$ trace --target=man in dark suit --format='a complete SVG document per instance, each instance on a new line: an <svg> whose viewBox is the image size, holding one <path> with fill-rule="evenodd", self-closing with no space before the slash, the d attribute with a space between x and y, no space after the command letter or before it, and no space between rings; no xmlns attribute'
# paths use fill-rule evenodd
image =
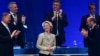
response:
<svg viewBox="0 0 100 56"><path fill-rule="evenodd" d="M86 15L82 17L80 28L80 30L81 32L88 29L88 27L86 23L87 18L90 17L90 16L95 18L97 22L96 22L99 27L100 23L100 16L95 13L96 11L95 12L96 8L95 3L90 3L92 4L89 4L88 8L89 6L89 14ZM87 40L87 38L84 38L84 47L88 47Z"/></svg>
<svg viewBox="0 0 100 56"><path fill-rule="evenodd" d="M88 27L89 27L87 31L83 31L83 36L87 38L88 42L88 52L89 56L100 56L100 28L96 23L96 19L92 17L88 17L87 19L87 23Z"/></svg>
<svg viewBox="0 0 100 56"><path fill-rule="evenodd" d="M9 13L5 13L7 12L3 13L2 18L2 20L0 24L0 56L13 56L14 55L13 52L13 44L12 39L19 34L16 30L12 31L9 26L8 24L9 24L11 19Z"/></svg>
<svg viewBox="0 0 100 56"><path fill-rule="evenodd" d="M9 7L11 18L10 26L12 27L12 31L13 30L17 29L15 30L20 31L20 33L17 37L17 38L14 39L14 43L15 47L16 45L22 47L20 48L24 48L24 46L25 42L24 44L25 39L24 41L24 35L23 28L27 28L27 25L25 25L26 17L20 13L18 12L18 8L16 2L10 2L8 7Z"/></svg>
<svg viewBox="0 0 100 56"><path fill-rule="evenodd" d="M65 41L65 36L64 27L65 27L69 24L67 22L65 13L60 9L60 5L61 5L59 1L54 1L53 4L53 11L49 12L45 15L45 20L51 21L53 25L52 33L56 35L56 44L57 46L61 46Z"/></svg>

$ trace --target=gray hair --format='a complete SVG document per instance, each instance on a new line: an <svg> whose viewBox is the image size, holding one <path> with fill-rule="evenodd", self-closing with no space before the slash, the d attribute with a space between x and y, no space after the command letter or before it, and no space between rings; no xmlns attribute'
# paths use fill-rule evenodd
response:
<svg viewBox="0 0 100 56"><path fill-rule="evenodd" d="M10 2L8 6L8 8L11 8L12 4L16 4L16 2Z"/></svg>

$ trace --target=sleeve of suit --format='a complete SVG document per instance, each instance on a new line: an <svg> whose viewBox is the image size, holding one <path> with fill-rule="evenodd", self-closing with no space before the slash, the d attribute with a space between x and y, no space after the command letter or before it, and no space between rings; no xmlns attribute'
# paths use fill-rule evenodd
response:
<svg viewBox="0 0 100 56"><path fill-rule="evenodd" d="M86 22L84 17L82 17L80 27L80 31L81 31L83 27L85 30L86 26Z"/></svg>
<svg viewBox="0 0 100 56"><path fill-rule="evenodd" d="M38 37L37 44L38 45L36 45L38 49L43 50L47 50L48 47L45 47L41 45L43 40L43 38L40 34Z"/></svg>
<svg viewBox="0 0 100 56"><path fill-rule="evenodd" d="M100 15L98 19L99 19L98 25L99 24L100 27Z"/></svg>
<svg viewBox="0 0 100 56"><path fill-rule="evenodd" d="M63 14L62 17L62 21L64 26L67 26L68 24L67 18L66 14Z"/></svg>
<svg viewBox="0 0 100 56"><path fill-rule="evenodd" d="M63 25L63 26L67 26L68 24L68 23L67 19L66 14L62 13L62 16L61 21ZM47 20L53 22L55 21L52 21L52 12L51 14L50 12L46 14L45 17L44 21Z"/></svg>
<svg viewBox="0 0 100 56"><path fill-rule="evenodd" d="M92 40L96 43L100 43L100 28L97 28L95 31L94 35L95 37L93 38L96 38Z"/></svg>
<svg viewBox="0 0 100 56"><path fill-rule="evenodd" d="M11 40L10 36L6 36L0 35L0 42L7 42Z"/></svg>
<svg viewBox="0 0 100 56"><path fill-rule="evenodd" d="M24 23L25 24L21 23L23 24L23 28L26 29L28 28L27 19L26 19Z"/></svg>
<svg viewBox="0 0 100 56"><path fill-rule="evenodd" d="M53 50L55 50L56 46L56 40L54 35L53 47L52 46Z"/></svg>
<svg viewBox="0 0 100 56"><path fill-rule="evenodd" d="M11 36L10 35L6 36L1 33L3 32L0 32L0 42L7 42L11 41Z"/></svg>
<svg viewBox="0 0 100 56"><path fill-rule="evenodd" d="M6 35L5 34L3 31L4 30L0 25L0 42L7 42L11 41L11 38L10 34Z"/></svg>

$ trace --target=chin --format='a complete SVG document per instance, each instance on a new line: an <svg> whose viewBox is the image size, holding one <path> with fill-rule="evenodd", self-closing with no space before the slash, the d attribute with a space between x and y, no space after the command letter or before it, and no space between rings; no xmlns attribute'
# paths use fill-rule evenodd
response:
<svg viewBox="0 0 100 56"><path fill-rule="evenodd" d="M48 32L50 30L45 30L45 32Z"/></svg>
<svg viewBox="0 0 100 56"><path fill-rule="evenodd" d="M48 32L48 30L45 30L45 32Z"/></svg>
<svg viewBox="0 0 100 56"><path fill-rule="evenodd" d="M15 11L16 14L18 11Z"/></svg>
<svg viewBox="0 0 100 56"><path fill-rule="evenodd" d="M9 21L8 24L10 23Z"/></svg>

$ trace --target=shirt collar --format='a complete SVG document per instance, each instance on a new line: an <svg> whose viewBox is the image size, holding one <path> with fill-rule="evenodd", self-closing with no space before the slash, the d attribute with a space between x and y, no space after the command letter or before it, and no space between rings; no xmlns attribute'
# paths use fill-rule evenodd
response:
<svg viewBox="0 0 100 56"><path fill-rule="evenodd" d="M16 14L10 11L10 12L11 15Z"/></svg>
<svg viewBox="0 0 100 56"><path fill-rule="evenodd" d="M92 13L88 14L91 16L95 16L95 14L90 14Z"/></svg>
<svg viewBox="0 0 100 56"><path fill-rule="evenodd" d="M2 21L0 22L5 26L7 26L7 24Z"/></svg>

